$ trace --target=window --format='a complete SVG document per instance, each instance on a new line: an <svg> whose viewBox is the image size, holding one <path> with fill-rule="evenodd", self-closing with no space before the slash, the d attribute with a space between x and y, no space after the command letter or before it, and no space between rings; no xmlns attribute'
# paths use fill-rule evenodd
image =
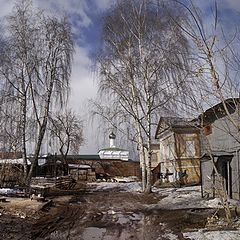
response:
<svg viewBox="0 0 240 240"><path fill-rule="evenodd" d="M194 140L186 140L185 145L186 143L185 148L185 157L194 157L195 155L195 144Z"/></svg>
<svg viewBox="0 0 240 240"><path fill-rule="evenodd" d="M165 149L166 159L172 159L170 160L174 159L174 143L172 142L168 142Z"/></svg>
<svg viewBox="0 0 240 240"><path fill-rule="evenodd" d="M158 161L157 157L157 153L152 153L151 159L152 163L157 163Z"/></svg>

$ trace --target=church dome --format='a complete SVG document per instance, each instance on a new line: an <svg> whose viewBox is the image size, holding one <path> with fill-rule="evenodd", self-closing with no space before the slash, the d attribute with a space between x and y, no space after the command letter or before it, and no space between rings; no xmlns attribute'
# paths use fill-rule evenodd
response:
<svg viewBox="0 0 240 240"><path fill-rule="evenodd" d="M109 135L109 139L115 139L116 137L116 136L113 132Z"/></svg>

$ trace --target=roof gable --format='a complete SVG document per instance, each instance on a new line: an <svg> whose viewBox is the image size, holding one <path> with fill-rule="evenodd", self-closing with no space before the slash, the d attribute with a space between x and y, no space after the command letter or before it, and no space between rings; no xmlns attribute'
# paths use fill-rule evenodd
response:
<svg viewBox="0 0 240 240"><path fill-rule="evenodd" d="M190 121L190 119L177 117L161 117L158 124L155 136L156 139L159 139L160 135L168 130L175 131L173 130L182 129L187 129L196 128L196 122L194 121Z"/></svg>
<svg viewBox="0 0 240 240"><path fill-rule="evenodd" d="M218 119L220 119L226 116L227 116L227 111L226 111L222 102L219 103L208 109L202 114L200 114L198 118L200 122L203 122L203 125L207 125L212 123L216 121ZM238 98L228 98L230 99L226 99L225 102L227 109L230 114L232 114L236 111L238 104L239 106L240 99Z"/></svg>

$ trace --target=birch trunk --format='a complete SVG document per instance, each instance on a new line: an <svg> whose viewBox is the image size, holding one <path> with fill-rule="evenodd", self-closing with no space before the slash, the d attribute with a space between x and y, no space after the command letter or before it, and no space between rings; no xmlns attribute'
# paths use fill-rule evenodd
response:
<svg viewBox="0 0 240 240"><path fill-rule="evenodd" d="M152 180L151 163L151 157L152 153L151 146L151 118L150 113L147 114L148 128L148 134L147 151L147 159L146 164L147 178L147 182L146 191L144 192L149 193L151 192Z"/></svg>
<svg viewBox="0 0 240 240"><path fill-rule="evenodd" d="M26 130L27 106L27 102L26 89L24 79L22 79L21 82L21 94L20 98L21 118L21 126L22 142L23 162L24 172L23 179L25 185L26 183L28 173L27 158L26 140Z"/></svg>
<svg viewBox="0 0 240 240"><path fill-rule="evenodd" d="M139 151L140 163L142 178L142 191L145 192L146 190L147 183L146 174L146 163L145 158L144 145L142 137L139 135L138 139L139 143ZM139 128L139 126L137 127ZM141 129L137 129L139 130Z"/></svg>
<svg viewBox="0 0 240 240"><path fill-rule="evenodd" d="M48 120L50 106L52 93L54 84L54 79L51 79L50 85L48 90L48 94L47 98L45 102L44 113L44 115L42 123L39 127L38 139L37 140L34 156L32 162L27 178L27 186L30 186L32 175L33 177L33 171L36 167L38 162L39 154L41 149L42 143L46 130L46 128Z"/></svg>

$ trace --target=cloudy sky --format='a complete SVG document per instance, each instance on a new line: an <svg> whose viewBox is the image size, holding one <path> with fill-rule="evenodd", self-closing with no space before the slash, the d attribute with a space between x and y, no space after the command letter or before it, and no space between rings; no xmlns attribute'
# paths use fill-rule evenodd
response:
<svg viewBox="0 0 240 240"><path fill-rule="evenodd" d="M104 13L116 0L32 0L35 6L44 9L51 14L55 14L59 15L66 14L69 16L72 25L75 42L75 51L72 75L70 106L84 118L86 122L86 144L82 149L81 153L90 153L95 154L99 148L103 147L101 142L96 141L93 132L92 126L87 124L89 122L87 116L88 111L86 105L87 99L92 98L96 95L96 85L94 80L96 77L92 71L92 64L91 57L99 46L100 38L100 27L101 17ZM240 20L240 0L216 0L218 4L221 20L222 18L222 23L227 30L239 25ZM205 24L207 25L211 18L211 8L213 1L211 0L191 0L201 8L205 15ZM0 17L2 18L10 13L15 1L11 0L0 0Z"/></svg>
<svg viewBox="0 0 240 240"><path fill-rule="evenodd" d="M81 153L90 153L95 154L101 148L103 143L96 138L92 124L87 124L90 122L86 105L89 98L93 98L96 94L97 90L96 85L96 76L92 70L92 59L91 57L99 46L100 42L100 23L102 14L110 7L114 0L32 0L35 7L43 9L50 14L59 15L67 14L71 22L75 43L75 50L71 81L70 107L80 115L85 120L85 132L86 144L81 148ZM13 6L16 1L10 0L0 0L0 19L11 13Z"/></svg>

